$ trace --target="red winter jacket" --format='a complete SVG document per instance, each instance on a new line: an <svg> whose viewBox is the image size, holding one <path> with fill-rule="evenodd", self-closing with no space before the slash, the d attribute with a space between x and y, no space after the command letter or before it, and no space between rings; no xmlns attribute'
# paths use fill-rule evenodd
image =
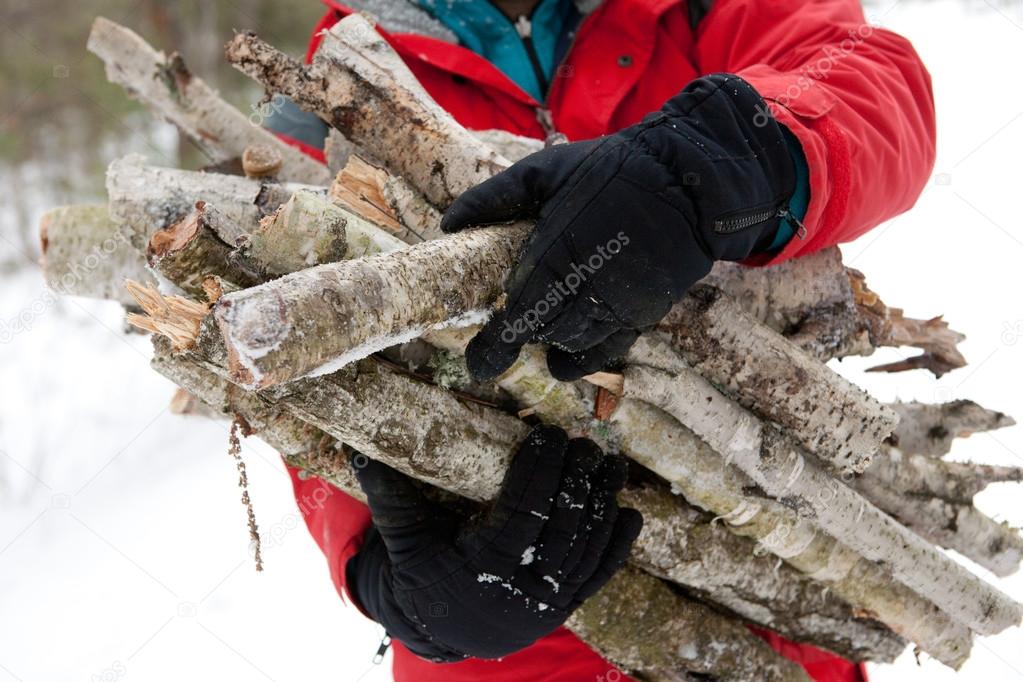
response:
<svg viewBox="0 0 1023 682"><path fill-rule="evenodd" d="M912 206L930 174L935 154L935 125L930 78L910 44L898 35L868 25L857 0L717 0L693 30L690 26L686 0L606 0L579 25L574 43L556 74L543 106L483 58L462 47L418 34L384 34L432 96L461 123L471 129L499 128L526 136L543 137L536 110L547 107L557 130L576 140L607 134L639 121L700 74L727 72L743 76L768 101L772 114L800 140L810 171L810 202L804 222L807 234L792 239L779 253L758 260L773 263L851 240ZM416 657L396 642L394 648L394 677L399 682L535 681L560 682L628 680L564 628L501 661L474 660L437 666ZM366 506L318 479L301 480L292 472L296 496L310 531L325 554L335 586L344 595L346 561L358 550L370 520ZM801 663L818 682L852 682L866 678L859 667L812 647L789 642L773 633L758 631L778 652ZM333 0L326 0L329 10L316 29L309 51L310 58L320 42L316 34L352 11Z"/></svg>

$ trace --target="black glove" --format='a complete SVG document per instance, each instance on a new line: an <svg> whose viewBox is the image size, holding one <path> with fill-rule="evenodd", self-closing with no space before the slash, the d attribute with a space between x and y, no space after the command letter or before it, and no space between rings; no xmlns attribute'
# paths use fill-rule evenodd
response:
<svg viewBox="0 0 1023 682"><path fill-rule="evenodd" d="M349 589L363 610L417 655L439 662L461 660L468 657L497 658L522 649L559 627L579 604L605 584L624 563L643 523L641 515L633 509L619 509L614 498L625 482L626 470L623 458L603 455L593 441L569 438L557 427L536 427L521 445L491 513L478 525L468 525L427 500L412 480L383 464L367 460L355 472L367 496L374 523L361 550L347 562L346 572Z"/></svg>
<svg viewBox="0 0 1023 682"><path fill-rule="evenodd" d="M554 377L568 381L595 371L624 354L642 329L658 322L689 287L708 273L714 260L739 260L770 246L796 184L795 170L781 126L769 115L763 99L742 78L724 73L697 79L641 123L599 139L551 147L530 156L461 195L446 212L440 227L448 233L470 226L536 216L537 222L507 283L507 302L466 349L470 371L480 379L492 379L512 365L525 342L549 343L548 364Z"/></svg>

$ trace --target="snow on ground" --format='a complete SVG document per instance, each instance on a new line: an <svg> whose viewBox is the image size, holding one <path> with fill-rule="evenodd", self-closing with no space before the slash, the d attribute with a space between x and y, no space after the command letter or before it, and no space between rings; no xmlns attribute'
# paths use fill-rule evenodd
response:
<svg viewBox="0 0 1023 682"><path fill-rule="evenodd" d="M205 419L175 417L165 409L173 387L147 368L148 341L121 333L121 314L115 306L82 300L50 301L34 266L4 280L0 295L0 626L0 681L238 679L371 681L390 679L388 666L370 663L382 631L337 599L320 553L301 524L282 465L270 449L251 438L244 446L256 515L264 534L265 573L253 571L234 464L227 454L227 425ZM942 313L970 337L962 348L972 364L936 382L919 373L891 376L862 374L866 366L898 357L897 350L839 364L838 369L884 399L945 400L968 397L1023 419L1019 381L1023 368L1023 305L1020 282L1023 238L1018 209L1018 151L1023 145L1023 95L1014 72L1023 61L1023 7L905 0L871 9L874 21L911 37L934 75L941 136L936 175L915 209L845 248L846 257L888 301L919 317ZM977 642L974 655L958 676L924 657L920 667L908 652L893 666L871 666L875 681L1023 680L1023 636L1018 629ZM961 441L953 456L1001 464L1023 464L1023 427ZM1006 484L982 493L977 504L998 518L1023 526L1019 488ZM1023 599L1023 577L998 582L1018 599ZM0 235L0 262L13 253L7 226ZM26 329L12 334L9 323L21 315Z"/></svg>
<svg viewBox="0 0 1023 682"><path fill-rule="evenodd" d="M0 393L0 614L0 680L178 680L182 679L389 680L385 667L371 664L382 630L342 604L332 586L324 560L303 525L290 492L290 481L273 450L250 438L244 448L254 505L264 538L264 573L254 571L234 464L227 453L227 425L206 418L173 416L166 408L174 387L148 368L148 340L122 334L118 307L94 301L63 301L33 318L29 329L12 337L0 351L0 372L5 390ZM46 295L37 269L4 283L0 320L9 321Z"/></svg>

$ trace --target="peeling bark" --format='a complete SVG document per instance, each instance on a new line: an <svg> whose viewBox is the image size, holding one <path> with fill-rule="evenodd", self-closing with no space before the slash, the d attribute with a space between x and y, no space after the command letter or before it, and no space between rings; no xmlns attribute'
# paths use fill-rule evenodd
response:
<svg viewBox="0 0 1023 682"><path fill-rule="evenodd" d="M443 236L439 229L441 213L436 209L421 195L396 176L356 154L351 154L330 188L331 199L337 204L363 216L368 220L407 243L415 243Z"/></svg>
<svg viewBox="0 0 1023 682"><path fill-rule="evenodd" d="M241 158L246 148L252 145L265 145L279 154L282 164L276 175L283 180L316 185L328 185L331 173L326 168L295 148L287 145L261 126L261 121L246 116L225 101L201 79L192 74L177 53L167 56L155 50L133 31L99 16L94 22L86 47L106 63L107 79L125 88L130 96L144 104L157 115L173 123L215 163Z"/></svg>
<svg viewBox="0 0 1023 682"><path fill-rule="evenodd" d="M927 320L918 320L905 317L901 309L888 307L866 284L864 275L853 269L848 269L856 303L867 326L873 346L910 346L922 349L924 353L906 360L875 367L867 371L895 372L921 368L928 369L937 377L968 364L956 346L966 337L949 328L940 316Z"/></svg>

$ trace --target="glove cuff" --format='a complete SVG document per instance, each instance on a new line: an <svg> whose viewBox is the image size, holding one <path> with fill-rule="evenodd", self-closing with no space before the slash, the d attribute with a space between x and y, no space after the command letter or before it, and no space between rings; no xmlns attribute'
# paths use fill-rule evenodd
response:
<svg viewBox="0 0 1023 682"><path fill-rule="evenodd" d="M390 566L383 540L375 527L371 527L367 532L362 549L348 560L345 569L348 591L356 605L363 614L382 625L389 636L399 641L415 655L435 663L456 662L467 659L467 655L453 650L434 640L427 631L425 625L414 615L414 609L406 609L399 602L398 597L394 592Z"/></svg>
<svg viewBox="0 0 1023 682"><path fill-rule="evenodd" d="M796 188L796 170L782 126L769 114L766 102L748 82L733 74L712 74L694 80L647 121L665 132L649 131L648 144L661 135L671 135L675 143L666 150L665 158L679 178L682 192L693 209L695 235L712 260L741 260L772 243L782 217L788 214L788 203Z"/></svg>

